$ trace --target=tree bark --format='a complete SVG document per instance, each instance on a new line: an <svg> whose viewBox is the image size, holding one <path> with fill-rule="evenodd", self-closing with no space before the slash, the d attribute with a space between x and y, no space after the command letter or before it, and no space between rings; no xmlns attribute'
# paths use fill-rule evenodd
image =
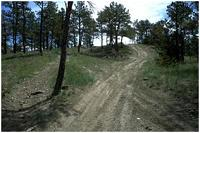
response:
<svg viewBox="0 0 200 175"><path fill-rule="evenodd" d="M179 41L179 33L178 29L179 31L178 23L177 10L179 9L176 9L175 20L175 25L176 31L175 36L176 34L175 38L176 36L176 59L179 63L180 61L180 57L178 56L180 56Z"/></svg>
<svg viewBox="0 0 200 175"><path fill-rule="evenodd" d="M68 37L69 27L70 15L72 11L72 9L73 1L68 1L68 7L66 4L66 15L64 21L64 27L62 33L62 37L61 52L59 68L57 77L55 86L53 91L52 96L55 96L59 94L61 90L63 80L65 71L65 63L67 55L67 49L66 49Z"/></svg>
<svg viewBox="0 0 200 175"><path fill-rule="evenodd" d="M47 30L46 35L46 48L48 51L49 47L49 35Z"/></svg>
<svg viewBox="0 0 200 175"><path fill-rule="evenodd" d="M43 35L42 36L43 32L43 1L41 1L41 15L40 28L40 47L39 45L40 49L40 54L43 55L42 47Z"/></svg>
<svg viewBox="0 0 200 175"><path fill-rule="evenodd" d="M23 51L25 54L26 50L26 35L25 30L26 22L25 9L24 2L22 2L22 6L23 20L23 31L22 35L23 45Z"/></svg>
<svg viewBox="0 0 200 175"><path fill-rule="evenodd" d="M17 2L12 2L13 4L13 11L12 16L13 14L13 22L12 23L13 27L12 25L13 29L13 52L16 53L17 49L17 40L16 42L17 38L17 31L18 17L18 8L17 10L18 6L17 8Z"/></svg>
<svg viewBox="0 0 200 175"><path fill-rule="evenodd" d="M103 37L102 26L101 27L101 48L103 48Z"/></svg>
<svg viewBox="0 0 200 175"><path fill-rule="evenodd" d="M180 62L183 63L184 63L185 47L185 41L184 40L185 32L183 29L181 32L181 42L180 55Z"/></svg>
<svg viewBox="0 0 200 175"><path fill-rule="evenodd" d="M123 36L121 36L121 49L123 46L123 41L122 43L123 39Z"/></svg>
<svg viewBox="0 0 200 175"><path fill-rule="evenodd" d="M80 30L81 26L81 21L79 20L81 20L79 15L78 20L78 25L79 29L78 27L79 38L78 51L78 53L80 53L81 41L81 28Z"/></svg>
<svg viewBox="0 0 200 175"><path fill-rule="evenodd" d="M7 32L6 34L7 30L6 32L6 27L4 22L2 22L2 38L3 36L2 40L2 44L3 48L2 52L3 54L7 54Z"/></svg>
<svg viewBox="0 0 200 175"><path fill-rule="evenodd" d="M50 50L52 50L53 46L53 40L54 36L53 35L53 30L51 33L51 39L50 46Z"/></svg>

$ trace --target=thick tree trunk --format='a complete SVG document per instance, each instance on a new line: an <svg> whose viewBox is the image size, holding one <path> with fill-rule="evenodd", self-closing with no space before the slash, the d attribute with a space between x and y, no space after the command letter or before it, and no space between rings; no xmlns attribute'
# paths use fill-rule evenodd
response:
<svg viewBox="0 0 200 175"><path fill-rule="evenodd" d="M68 1L68 7L66 7L66 16L64 20L64 26L62 34L62 39L61 50L61 54L59 68L57 77L56 82L53 93L52 92L52 96L54 96L58 95L61 90L63 80L64 76L65 68L65 63L67 55L67 51L66 48L68 37L69 27L70 15L72 11L72 9L73 1Z"/></svg>
<svg viewBox="0 0 200 175"><path fill-rule="evenodd" d="M43 1L41 1L41 15L40 28L40 44L39 49L40 47L39 51L40 49L40 54L43 55L42 47L43 39L43 34L42 36L43 32Z"/></svg>

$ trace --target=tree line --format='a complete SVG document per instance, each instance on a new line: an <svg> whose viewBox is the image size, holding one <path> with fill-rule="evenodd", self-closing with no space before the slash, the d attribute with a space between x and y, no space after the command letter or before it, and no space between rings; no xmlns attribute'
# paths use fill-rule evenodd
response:
<svg viewBox="0 0 200 175"><path fill-rule="evenodd" d="M99 38L101 42L101 47L103 47L103 39L106 34L106 43L118 51L119 47L118 39L121 38L121 46L123 42L123 37L127 37L139 43L156 45L160 50L161 55L171 60L175 60L183 63L185 54L190 55L198 55L198 18L199 16L198 1L189 2L185 1L172 2L167 8L167 12L168 18L154 23L150 23L149 20L131 21L131 17L128 9L126 9L123 5L116 2L112 2L101 11L98 12L96 20L92 17L93 11L93 6L83 1L79 1L73 5L76 7L72 10L71 17L69 21L69 29L67 47L77 47L79 53L82 46L88 47L92 47L95 38ZM36 14L28 4L30 2L12 1L7 2L2 2L2 53L5 54L10 50L14 53L18 51L24 51L22 52L39 50L41 54L44 49L50 50L53 48L60 48L62 40L62 31L64 27L65 10L63 7L59 10L56 2L46 1L34 2L40 9Z"/></svg>
<svg viewBox="0 0 200 175"><path fill-rule="evenodd" d="M61 48L61 54L58 74L54 90L52 95L57 95L60 91L64 75L67 47L77 47L77 51L80 52L82 47L92 48L95 37L101 40L101 46L103 49L103 36L106 36L106 44L117 52L119 51L119 37L121 40L120 44L123 48L123 37L127 37L136 42L137 43L155 45L159 52L163 61L166 62L173 62L184 63L184 55L195 56L198 58L199 38L198 30L199 10L199 5L198 1L188 1L180 2L182 1L172 2L167 8L167 13L168 17L164 20L159 21L155 23L150 23L149 20L131 21L131 17L128 9L127 9L121 4L116 2L112 2L102 10L98 12L96 20L92 16L94 10L92 2L78 1L74 4L74 9L72 9L73 1L69 1L65 4L65 8L58 9L58 6L56 2L44 1L31 2L38 6L39 10L38 12L33 11L29 4L30 2L18 1L4 1L2 4L2 41L2 53L7 54L8 50L14 53L18 52L39 51L42 56L44 50L50 50L54 48Z"/></svg>
<svg viewBox="0 0 200 175"><path fill-rule="evenodd" d="M178 62L183 63L185 55L198 57L199 41L199 30L198 32L199 24L199 2L197 1L190 2L184 1L185 2L178 1L174 2L167 6L167 12L168 18L164 20L159 21L153 24L152 24L147 20L135 21L135 27L137 35L136 39L138 43L151 44L155 45L159 50L159 52L163 59L169 62Z"/></svg>

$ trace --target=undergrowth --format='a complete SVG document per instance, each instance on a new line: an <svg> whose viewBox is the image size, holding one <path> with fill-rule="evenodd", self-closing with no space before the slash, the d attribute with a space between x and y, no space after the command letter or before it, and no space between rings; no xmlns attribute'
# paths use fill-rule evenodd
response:
<svg viewBox="0 0 200 175"><path fill-rule="evenodd" d="M198 90L198 64L194 58L190 59L187 56L185 59L185 63L183 64L171 64L166 66L162 66L158 64L156 64L155 60L151 59L150 59L144 64L143 69L143 73L144 79L147 85L151 88L158 88L162 89L166 91L170 91L176 94L181 95L192 95L197 96Z"/></svg>

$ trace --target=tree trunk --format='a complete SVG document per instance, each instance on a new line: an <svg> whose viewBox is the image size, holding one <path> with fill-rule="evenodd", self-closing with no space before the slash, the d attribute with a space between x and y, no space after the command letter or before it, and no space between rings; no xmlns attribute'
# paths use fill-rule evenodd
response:
<svg viewBox="0 0 200 175"><path fill-rule="evenodd" d="M18 14L17 9L18 11L17 7L18 9L17 4L17 2L12 2L13 4L13 52L16 53L17 49L17 40L16 42L17 38L17 30L18 18Z"/></svg>
<svg viewBox="0 0 200 175"><path fill-rule="evenodd" d="M3 51L2 52L3 54L7 54L7 36L5 23L3 21L2 26L2 31L3 35L1 36L3 36L2 41Z"/></svg>
<svg viewBox="0 0 200 175"><path fill-rule="evenodd" d="M45 37L45 33L43 33L43 37L42 42L43 40L42 45L43 50L45 50L45 39L46 41Z"/></svg>
<svg viewBox="0 0 200 175"><path fill-rule="evenodd" d="M180 62L183 63L184 63L184 59L185 49L185 41L184 40L185 32L181 32L181 42L180 55Z"/></svg>
<svg viewBox="0 0 200 175"><path fill-rule="evenodd" d="M118 52L118 36L116 32L115 41L115 51Z"/></svg>
<svg viewBox="0 0 200 175"><path fill-rule="evenodd" d="M110 45L113 46L113 25L111 21L113 19L109 19L109 24L110 32L109 30L110 40Z"/></svg>
<svg viewBox="0 0 200 175"><path fill-rule="evenodd" d="M101 28L101 48L103 48L103 33Z"/></svg>
<svg viewBox="0 0 200 175"><path fill-rule="evenodd" d="M78 26L79 40L78 49L78 53L80 53L81 41L81 23L80 19L81 20L79 15L78 20Z"/></svg>
<svg viewBox="0 0 200 175"><path fill-rule="evenodd" d="M23 51L25 54L26 50L26 35L25 30L26 22L25 9L24 2L22 2L22 6L23 20L23 31L22 35L23 47Z"/></svg>
<svg viewBox="0 0 200 175"><path fill-rule="evenodd" d="M176 32L175 30L176 34L175 32L176 37L175 35L176 39L176 59L179 63L180 61L180 56L179 58L180 54L179 43L179 33L178 29L179 30L178 23L177 19L178 21L177 12L177 8L176 10L175 18L175 22Z"/></svg>
<svg viewBox="0 0 200 175"><path fill-rule="evenodd" d="M55 96L59 94L61 90L63 80L64 76L65 68L65 63L67 55L67 51L66 47L68 38L69 27L70 15L72 11L72 9L73 1L68 1L68 8L66 4L66 16L64 20L64 25L65 27L63 28L62 37L61 52L59 68L57 77L56 82L53 93L52 92L52 96Z"/></svg>
<svg viewBox="0 0 200 175"><path fill-rule="evenodd" d="M43 55L42 47L43 35L42 36L43 30L43 1L41 1L41 15L40 28L40 47L39 45L40 49L40 54Z"/></svg>
<svg viewBox="0 0 200 175"><path fill-rule="evenodd" d="M52 50L53 46L53 40L54 36L53 35L53 30L51 33L51 39L50 46L50 50Z"/></svg>
<svg viewBox="0 0 200 175"><path fill-rule="evenodd" d="M47 31L46 33L46 48L48 51L49 47L49 35Z"/></svg>
<svg viewBox="0 0 200 175"><path fill-rule="evenodd" d="M123 41L122 43L123 39L123 36L121 36L121 49L123 46Z"/></svg>
<svg viewBox="0 0 200 175"><path fill-rule="evenodd" d="M73 34L73 44L75 48L76 46L76 33L74 29Z"/></svg>
<svg viewBox="0 0 200 175"><path fill-rule="evenodd" d="M30 40L31 44L30 42L31 46L31 52L33 49L33 37L31 37Z"/></svg>

